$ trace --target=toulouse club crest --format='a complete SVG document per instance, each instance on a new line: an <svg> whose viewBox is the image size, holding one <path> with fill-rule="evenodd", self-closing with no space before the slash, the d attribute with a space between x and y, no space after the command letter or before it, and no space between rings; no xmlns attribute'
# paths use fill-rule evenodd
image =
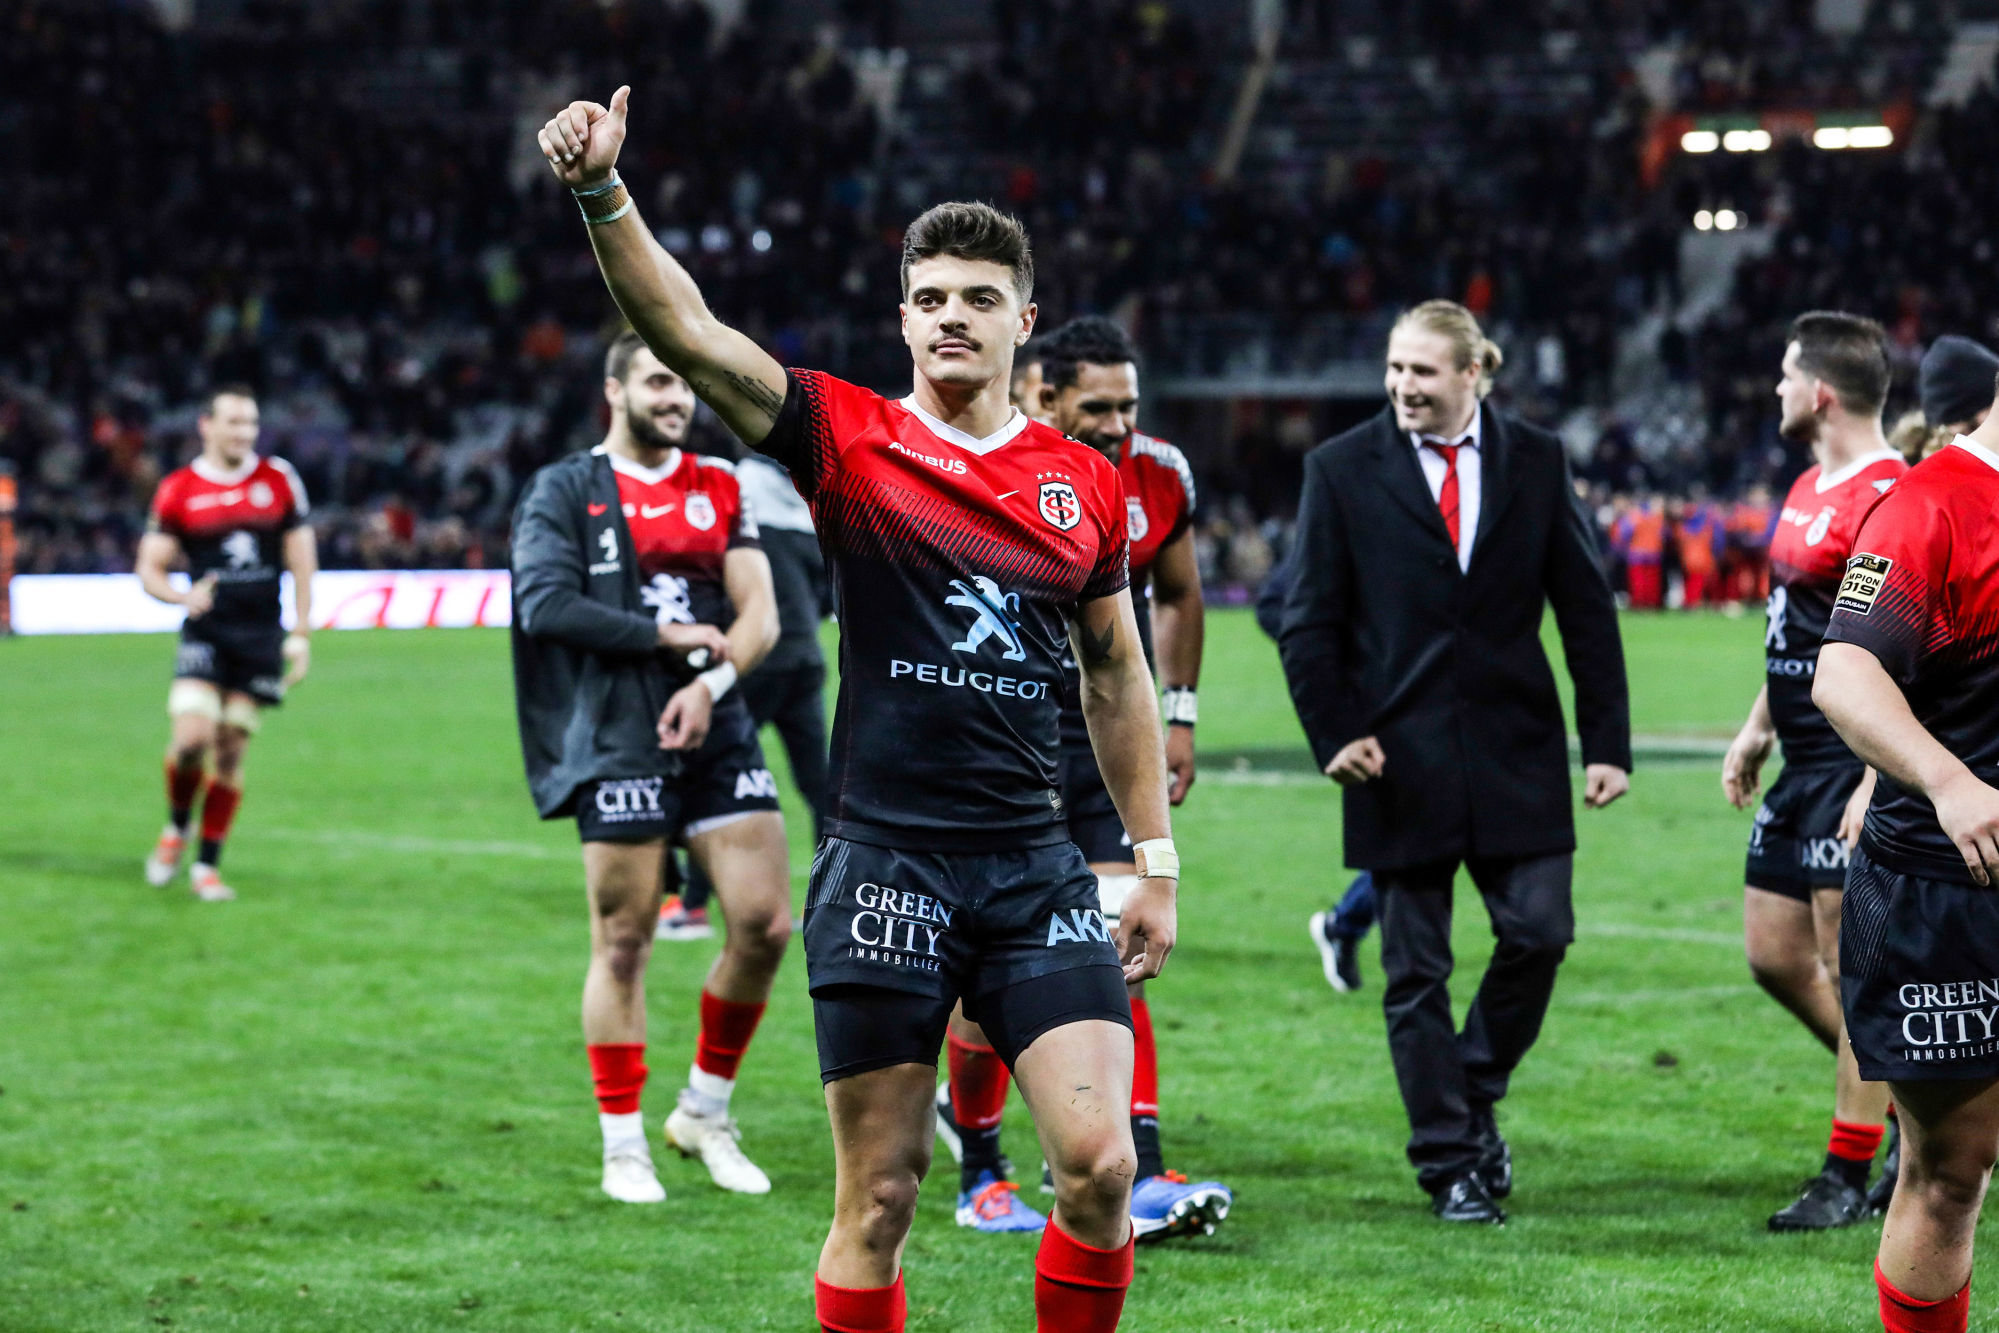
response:
<svg viewBox="0 0 1999 1333"><path fill-rule="evenodd" d="M1038 507L1041 515L1052 527L1065 532L1075 528L1082 518L1080 501L1072 485L1064 481L1043 481L1040 486Z"/></svg>
<svg viewBox="0 0 1999 1333"><path fill-rule="evenodd" d="M1137 497L1127 497L1128 540L1133 543L1141 542L1149 531L1149 519L1142 502Z"/></svg>
<svg viewBox="0 0 1999 1333"><path fill-rule="evenodd" d="M705 531L711 529L715 524L717 516L710 497L704 493L694 492L687 495L684 510L685 519L694 528Z"/></svg>

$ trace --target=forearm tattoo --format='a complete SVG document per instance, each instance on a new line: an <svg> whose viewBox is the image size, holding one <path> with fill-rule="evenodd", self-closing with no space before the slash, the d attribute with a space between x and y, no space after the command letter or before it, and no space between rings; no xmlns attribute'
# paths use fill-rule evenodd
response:
<svg viewBox="0 0 1999 1333"><path fill-rule="evenodd" d="M1079 621L1076 625L1076 644L1084 664L1091 667L1101 666L1111 660L1115 642L1116 620L1112 619L1105 624L1101 634L1095 632L1086 624Z"/></svg>

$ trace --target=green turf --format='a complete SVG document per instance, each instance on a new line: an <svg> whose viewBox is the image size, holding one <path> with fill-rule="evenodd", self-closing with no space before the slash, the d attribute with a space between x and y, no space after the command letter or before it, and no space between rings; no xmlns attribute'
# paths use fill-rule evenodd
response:
<svg viewBox="0 0 1999 1333"><path fill-rule="evenodd" d="M145 888L138 865L160 821L158 763L170 640L154 637L0 641L0 902L0 1330L803 1329L830 1197L831 1158L798 953L789 956L737 1099L749 1149L776 1181L768 1199L727 1197L684 1162L662 1160L667 1207L620 1207L596 1193L597 1135L575 1018L585 927L574 831L532 819L513 736L505 637L479 632L322 634L315 675L257 740L229 871L244 897L223 907ZM1169 1163L1236 1187L1238 1209L1216 1238L1142 1252L1125 1326L1177 1330L1858 1330L1872 1327L1869 1263L1878 1225L1821 1237L1770 1237L1761 1223L1817 1163L1829 1112L1830 1061L1749 984L1740 956L1737 895L1746 818L1722 805L1710 762L1642 766L1628 803L1585 819L1576 890L1581 929L1544 1035L1502 1108L1521 1182L1503 1231L1447 1229L1429 1219L1400 1155L1404 1131L1382 1037L1375 952L1362 997L1329 992L1302 924L1340 885L1336 799L1315 780L1244 761L1213 764L1177 821L1187 871L1181 947L1156 995ZM1627 619L1639 730L1726 736L1758 682L1754 620ZM1032 1239L975 1237L950 1225L954 1172L933 1174L907 1254L913 1331L1028 1329ZM1299 745L1272 652L1243 612L1212 617L1202 742L1213 750L1277 754ZM651 1115L663 1113L690 1051L695 992L712 945L668 945L654 960ZM1466 975L1482 965L1490 935L1467 893L1457 936ZM1016 1113L1007 1144L1017 1161L1035 1160L1030 1128Z"/></svg>

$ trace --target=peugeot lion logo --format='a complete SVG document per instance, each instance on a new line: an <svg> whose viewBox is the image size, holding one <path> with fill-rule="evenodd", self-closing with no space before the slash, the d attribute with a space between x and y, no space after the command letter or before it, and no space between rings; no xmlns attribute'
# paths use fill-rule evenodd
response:
<svg viewBox="0 0 1999 1333"><path fill-rule="evenodd" d="M221 550L228 560L230 570L244 571L256 568L259 562L259 551L256 537L248 530L237 530L222 542Z"/></svg>
<svg viewBox="0 0 1999 1333"><path fill-rule="evenodd" d="M988 637L997 636L1004 646L1003 658L1013 661L1025 661L1026 655L1018 633L1018 626L1007 613L1019 610L1019 593L1003 593L993 580L984 576L974 576L972 584L955 579L950 582L958 594L945 598L945 604L973 611L976 617L964 640L953 644L954 651L975 654Z"/></svg>

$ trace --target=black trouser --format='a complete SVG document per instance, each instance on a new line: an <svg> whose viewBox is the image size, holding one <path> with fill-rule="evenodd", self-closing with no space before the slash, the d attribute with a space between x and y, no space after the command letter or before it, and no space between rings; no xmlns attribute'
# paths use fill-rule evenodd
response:
<svg viewBox="0 0 1999 1333"><path fill-rule="evenodd" d="M822 833L828 753L823 696L826 668L817 662L773 670L763 666L742 677L737 687L758 727L771 723L778 730L797 788L811 810L815 846ZM683 902L690 908L705 906L713 888L697 863L689 858L687 878L682 891Z"/></svg>
<svg viewBox="0 0 1999 1333"><path fill-rule="evenodd" d="M1434 1191L1477 1164L1480 1149L1473 1130L1473 1113L1502 1099L1511 1074L1536 1039L1551 998L1556 972L1574 933L1571 899L1572 853L1523 858L1468 860L1466 867L1486 906L1497 943L1461 1032L1454 1031L1448 985L1454 961L1450 942L1455 861L1373 873L1379 891L1387 1030L1396 1076L1413 1132L1406 1151L1424 1189Z"/></svg>

